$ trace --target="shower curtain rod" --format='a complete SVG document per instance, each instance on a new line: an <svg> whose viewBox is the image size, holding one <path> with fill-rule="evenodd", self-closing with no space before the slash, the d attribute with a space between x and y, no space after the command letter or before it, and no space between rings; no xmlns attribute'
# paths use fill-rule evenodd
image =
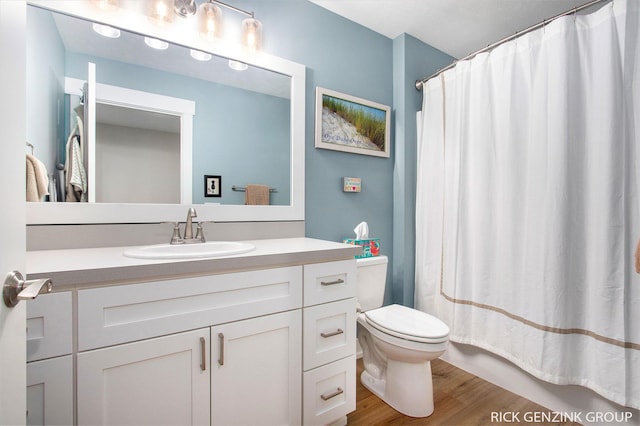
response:
<svg viewBox="0 0 640 426"><path fill-rule="evenodd" d="M434 73L429 76L419 80L416 80L415 84L416 90L421 91L424 83L425 83L429 80L454 67L460 62L470 59L481 53L487 52L504 43L515 39L520 36L545 26L552 21L558 18L572 14L574 14L582 10L604 1L614 1L612 0L592 0L592 1L557 15L551 18L542 21L529 27L522 31L518 31L514 34L504 38L486 47L468 55L461 59L456 60L447 66Z"/></svg>

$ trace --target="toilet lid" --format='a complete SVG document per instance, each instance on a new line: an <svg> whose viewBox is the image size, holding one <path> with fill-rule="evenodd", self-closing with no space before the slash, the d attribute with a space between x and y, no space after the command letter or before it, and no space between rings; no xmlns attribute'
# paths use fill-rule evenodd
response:
<svg viewBox="0 0 640 426"><path fill-rule="evenodd" d="M397 337L420 342L429 342L434 343L446 340L449 334L449 329L447 325L437 318L424 312L413 309L400 305L395 304L364 312L367 320L372 326L384 332Z"/></svg>

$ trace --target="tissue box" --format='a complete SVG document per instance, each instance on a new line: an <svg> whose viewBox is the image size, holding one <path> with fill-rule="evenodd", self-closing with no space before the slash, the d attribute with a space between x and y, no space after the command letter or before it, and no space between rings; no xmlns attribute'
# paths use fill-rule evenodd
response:
<svg viewBox="0 0 640 426"><path fill-rule="evenodd" d="M380 256L380 239L378 238L361 239L361 240L348 238L343 240L344 243L354 245L358 245L362 246L363 251L360 255L356 255L355 258L363 258L376 256Z"/></svg>

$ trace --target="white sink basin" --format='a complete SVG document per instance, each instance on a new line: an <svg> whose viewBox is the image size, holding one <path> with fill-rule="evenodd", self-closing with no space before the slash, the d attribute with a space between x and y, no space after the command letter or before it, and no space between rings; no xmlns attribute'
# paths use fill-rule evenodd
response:
<svg viewBox="0 0 640 426"><path fill-rule="evenodd" d="M241 242L224 242L212 241L212 242L188 244L179 244L175 245L167 244L163 244L137 247L126 250L123 254L128 257L147 259L179 259L202 258L226 256L244 253L254 250L255 246L253 244Z"/></svg>

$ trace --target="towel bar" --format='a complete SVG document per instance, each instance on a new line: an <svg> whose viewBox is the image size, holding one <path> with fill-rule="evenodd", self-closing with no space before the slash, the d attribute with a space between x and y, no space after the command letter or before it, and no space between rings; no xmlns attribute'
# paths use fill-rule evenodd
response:
<svg viewBox="0 0 640 426"><path fill-rule="evenodd" d="M234 191L242 191L242 192L246 191L246 187L242 187L234 185L232 187L233 192ZM277 189L275 188L270 188L270 192L277 192Z"/></svg>

